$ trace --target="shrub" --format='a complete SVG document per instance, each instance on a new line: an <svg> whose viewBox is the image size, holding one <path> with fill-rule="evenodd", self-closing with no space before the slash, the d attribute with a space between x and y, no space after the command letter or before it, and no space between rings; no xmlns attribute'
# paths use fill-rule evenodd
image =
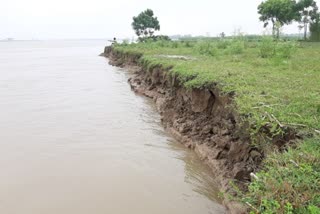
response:
<svg viewBox="0 0 320 214"><path fill-rule="evenodd" d="M193 43L189 41L187 41L183 42L185 41L181 42L185 44L183 45L188 48L192 47L195 45Z"/></svg>
<svg viewBox="0 0 320 214"><path fill-rule="evenodd" d="M244 41L236 40L234 42L233 40L228 48L228 52L231 54L241 54L243 53L245 48Z"/></svg>
<svg viewBox="0 0 320 214"><path fill-rule="evenodd" d="M156 40L160 40L171 41L170 37L165 35L157 35L159 36L154 36L152 37Z"/></svg>
<svg viewBox="0 0 320 214"><path fill-rule="evenodd" d="M230 42L226 40L218 40L218 42L216 44L218 49L226 49L230 44Z"/></svg>
<svg viewBox="0 0 320 214"><path fill-rule="evenodd" d="M290 58L296 51L298 46L296 42L294 41L280 41L274 42L272 37L264 37L257 47L259 47L260 55L263 58L269 58L273 57L282 58Z"/></svg>
<svg viewBox="0 0 320 214"><path fill-rule="evenodd" d="M278 42L276 46L276 56L282 58L291 58L292 55L297 51L297 47L298 47L297 43L293 41L288 41L284 42Z"/></svg>
<svg viewBox="0 0 320 214"><path fill-rule="evenodd" d="M140 42L144 42L157 41L161 40L166 41L171 41L170 37L168 36L163 35L159 35L157 36L143 37L139 37L138 40Z"/></svg>
<svg viewBox="0 0 320 214"><path fill-rule="evenodd" d="M168 42L164 40L158 40L156 43L157 46L161 47L165 47L169 44L167 44Z"/></svg>
<svg viewBox="0 0 320 214"><path fill-rule="evenodd" d="M272 37L263 37L261 41L258 45L259 51L260 56L263 58L269 58L274 56L275 54L275 44Z"/></svg>
<svg viewBox="0 0 320 214"><path fill-rule="evenodd" d="M257 42L253 41L249 41L251 42L247 42L247 48L251 48L254 49L258 47L258 46Z"/></svg>
<svg viewBox="0 0 320 214"><path fill-rule="evenodd" d="M124 39L121 44L122 46L126 46L130 44L129 40L125 39Z"/></svg>
<svg viewBox="0 0 320 214"><path fill-rule="evenodd" d="M179 43L177 42L171 42L171 47L174 48L178 48L179 47Z"/></svg>
<svg viewBox="0 0 320 214"><path fill-rule="evenodd" d="M213 56L217 55L218 51L216 45L214 43L207 41L201 41L196 44L195 48L200 54L204 55L208 55Z"/></svg>

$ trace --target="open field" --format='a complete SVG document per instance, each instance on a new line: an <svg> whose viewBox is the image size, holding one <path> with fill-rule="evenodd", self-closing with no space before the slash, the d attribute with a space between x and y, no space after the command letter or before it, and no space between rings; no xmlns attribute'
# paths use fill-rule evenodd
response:
<svg viewBox="0 0 320 214"><path fill-rule="evenodd" d="M264 165L261 171L250 185L248 193L239 193L244 200L255 212L276 213L320 213L320 170L319 166L320 158L320 68L320 43L274 42L268 38L258 42L246 40L242 38L224 40L206 41L189 41L177 42L163 41L115 45L117 51L144 55L140 60L140 65L150 68L160 65L167 68L178 77L186 88L203 88L216 83L223 92L235 94L234 101L235 107L243 119L249 122L253 145L264 151L266 156ZM289 130L294 130L302 140L296 140L293 147L282 147L282 153L278 153L272 143L273 137L280 136ZM268 134L260 131L267 128Z"/></svg>
<svg viewBox="0 0 320 214"><path fill-rule="evenodd" d="M214 83L220 84L222 89L227 92L235 92L236 96L235 100L239 111L244 114L250 114L256 120L268 120L263 113L267 112L274 115L283 125L298 127L303 127L311 130L320 129L320 43L303 43L289 59L280 57L268 58L263 58L259 56L259 51L258 44L250 42L238 53L232 53L237 47L234 48L229 46L224 49L212 48L212 55L201 54L197 49L196 44L181 43L175 42L170 43L166 42L159 42L157 43L142 43L116 47L118 50L143 53L143 59L151 66L159 64L173 66L172 72L177 74L187 87L195 87L199 88ZM166 57L166 55L184 56L188 59Z"/></svg>

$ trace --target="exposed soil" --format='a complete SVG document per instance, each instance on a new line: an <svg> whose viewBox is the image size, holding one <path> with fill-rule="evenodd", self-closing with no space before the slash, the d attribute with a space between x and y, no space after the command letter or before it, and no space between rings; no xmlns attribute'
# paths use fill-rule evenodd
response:
<svg viewBox="0 0 320 214"><path fill-rule="evenodd" d="M240 186L240 188L245 188L250 181L250 173L256 171L263 158L262 153L250 146L250 137L244 122L240 123L236 112L232 107L233 99L232 94L224 94L214 85L206 88L198 89L187 89L181 84L178 79L160 66L147 71L137 64L141 55L122 54L115 51L110 47L106 47L104 55L109 58L109 64L116 66L125 67L134 73L133 77L127 80L135 92L146 96L154 100L162 119L163 124L170 134L180 142L189 148L194 150L199 156L213 171L220 186L221 191L231 195L235 194L229 182L232 181ZM229 199L225 198L224 204L230 213L247 213L247 209L242 205Z"/></svg>

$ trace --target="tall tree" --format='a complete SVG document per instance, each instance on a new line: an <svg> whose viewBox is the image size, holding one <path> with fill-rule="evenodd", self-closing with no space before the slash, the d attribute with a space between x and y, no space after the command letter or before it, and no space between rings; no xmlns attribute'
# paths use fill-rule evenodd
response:
<svg viewBox="0 0 320 214"><path fill-rule="evenodd" d="M133 19L132 26L137 36L143 36L147 37L148 36L152 36L156 30L157 31L160 30L160 25L158 20L157 17L154 17L154 14L152 10L151 9L147 9L139 14L137 17L133 17Z"/></svg>
<svg viewBox="0 0 320 214"><path fill-rule="evenodd" d="M272 24L272 31L274 37L275 35L278 39L280 35L280 29L283 25L288 24L295 20L298 21L301 17L298 10L297 9L297 5L295 0L267 0L263 2L258 6L258 12L261 16L259 17L260 21L264 22L264 27L267 27L270 21Z"/></svg>
<svg viewBox="0 0 320 214"><path fill-rule="evenodd" d="M311 37L310 35L311 40L318 41L320 41L320 13L318 12L313 15L312 20L310 23L310 27Z"/></svg>
<svg viewBox="0 0 320 214"><path fill-rule="evenodd" d="M308 30L309 23L314 19L314 17L318 10L316 2L313 0L300 0L297 4L297 10L299 11L301 18L299 22L301 23L304 29L304 40L307 40Z"/></svg>

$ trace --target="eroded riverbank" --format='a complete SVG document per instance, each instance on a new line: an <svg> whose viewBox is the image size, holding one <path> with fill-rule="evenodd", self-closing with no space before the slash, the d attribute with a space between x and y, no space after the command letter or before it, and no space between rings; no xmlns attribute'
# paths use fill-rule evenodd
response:
<svg viewBox="0 0 320 214"><path fill-rule="evenodd" d="M161 116L162 122L168 132L187 147L193 149L197 154L212 170L215 174L215 180L219 182L220 189L227 194L233 195L233 191L230 185L231 181L235 182L242 186L242 184L250 181L250 173L256 170L262 159L262 154L254 148L250 146L250 138L245 130L245 127L238 122L237 114L232 107L232 94L221 94L218 87L213 86L201 89L188 89L181 85L178 78L169 74L168 70L160 65L150 68L145 68L137 63L141 56L128 53L117 52L110 47L106 47L104 55L110 59L110 64L117 66L124 67L135 75L128 81L134 91L153 99ZM225 197L224 204L231 213L246 213L247 211L244 206L230 200Z"/></svg>

